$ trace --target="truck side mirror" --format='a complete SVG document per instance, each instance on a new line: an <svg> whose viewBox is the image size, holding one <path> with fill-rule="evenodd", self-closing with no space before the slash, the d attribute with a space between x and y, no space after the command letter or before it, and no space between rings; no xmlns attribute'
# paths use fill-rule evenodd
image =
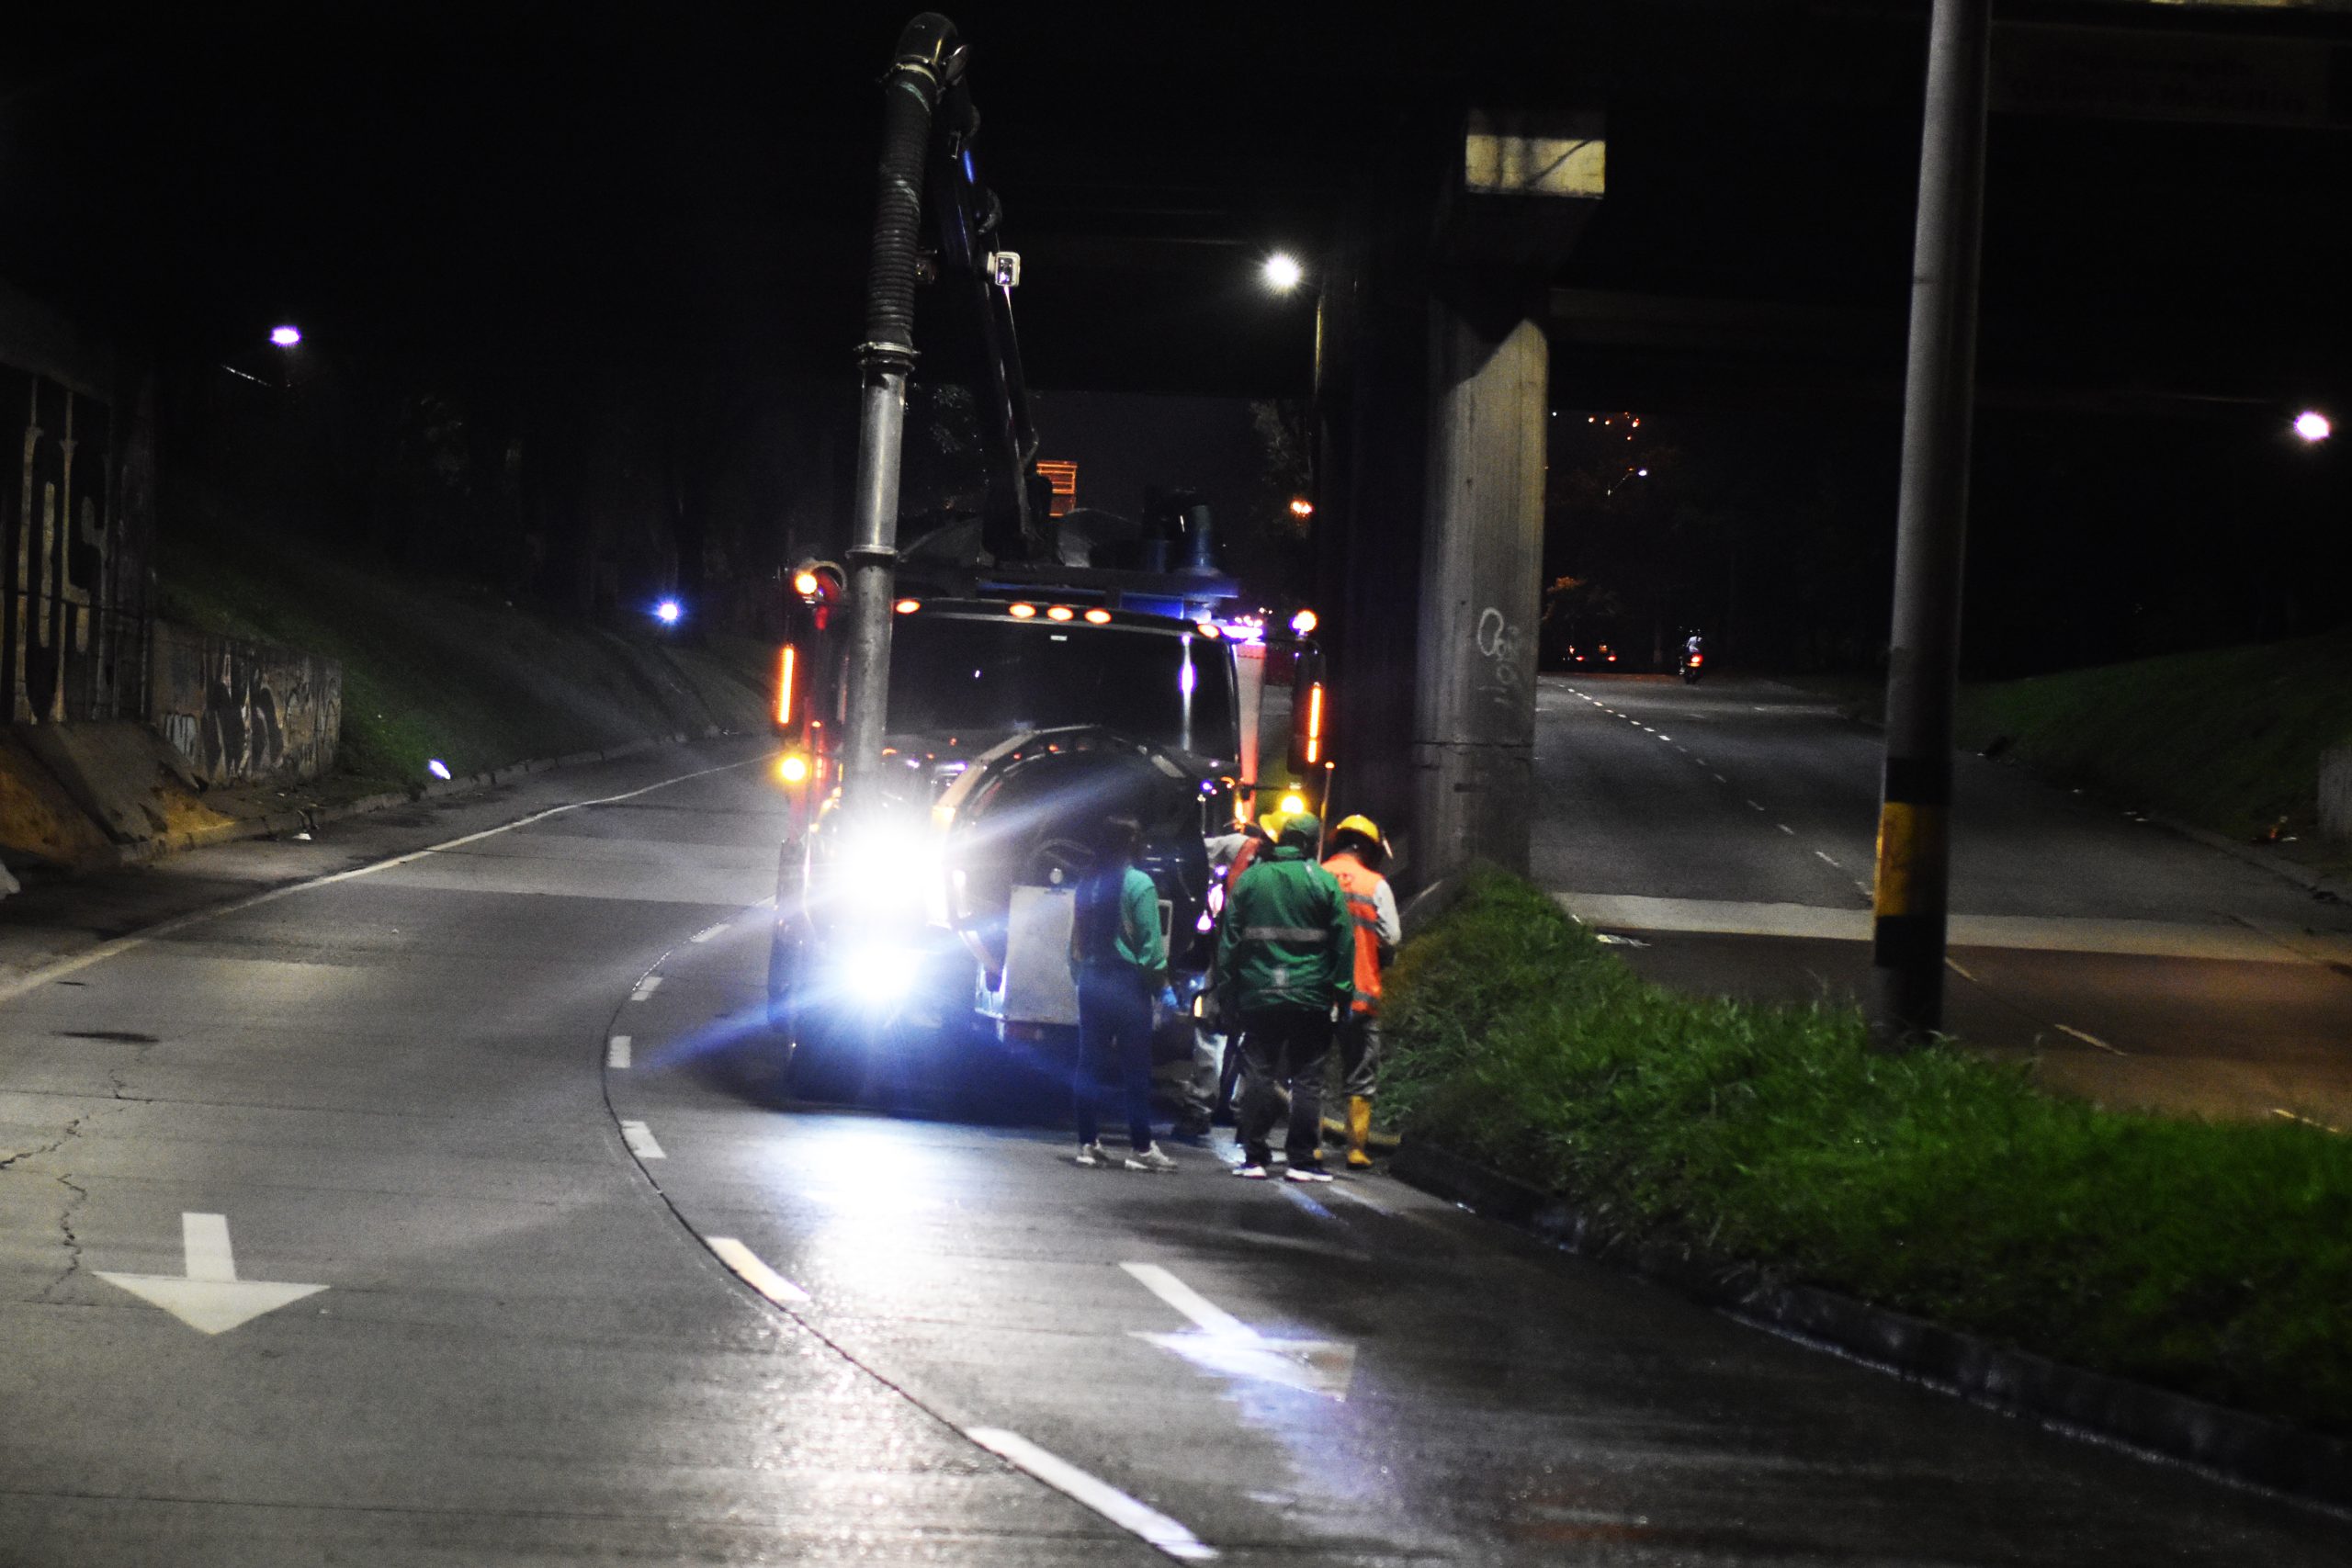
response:
<svg viewBox="0 0 2352 1568"><path fill-rule="evenodd" d="M1311 644L1301 643L1295 658L1293 675L1292 732L1288 758L1289 771L1303 778L1322 768L1328 757L1329 700L1325 683L1323 655Z"/></svg>

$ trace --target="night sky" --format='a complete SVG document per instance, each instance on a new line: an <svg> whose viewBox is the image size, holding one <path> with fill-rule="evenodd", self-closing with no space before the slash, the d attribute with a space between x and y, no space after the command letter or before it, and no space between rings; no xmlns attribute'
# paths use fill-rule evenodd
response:
<svg viewBox="0 0 2352 1568"><path fill-rule="evenodd" d="M314 342L447 379L645 374L716 389L784 376L848 382L870 205L879 74L907 6L692 9L486 6L152 16L83 10L65 29L12 40L0 77L0 275L85 321L195 359L234 356L280 317L300 321ZM1594 347L1555 350L1556 402L1731 421L1715 455L1752 493L1848 439L1868 444L1840 473L1883 472L1906 292L1925 6L1815 0L1614 0L1614 4L1428 7L960 6L988 175L1026 269L1016 309L1049 430L1072 429L1080 390L1233 398L1306 394L1313 307L1256 288L1254 264L1277 244L1317 254L1398 147L1468 102L1606 110L1611 188L1556 283L1580 289L1812 306L1855 313L1864 353L1833 367ZM2301 401L2351 408L2352 306L2341 283L2352 243L2352 131L2001 115L1993 122L1984 268L1987 540L2018 518L2097 544L2056 554L2080 577L2121 538L2160 542L2165 572L2247 497L2285 497L2253 519L2290 556L2342 529L2343 477L2272 480L2267 433ZM2005 18L2214 28L2352 46L2352 16L2020 3ZM1130 462L1096 460L1111 504L1133 505ZM2150 483L2150 465L2198 465L2198 484ZM2352 109L2352 56L2336 48L2336 99ZM1857 530L1884 523L1876 493L1853 504ZM2295 630L2324 608L2245 623ZM1095 417L1086 440L1116 447L1115 422Z"/></svg>

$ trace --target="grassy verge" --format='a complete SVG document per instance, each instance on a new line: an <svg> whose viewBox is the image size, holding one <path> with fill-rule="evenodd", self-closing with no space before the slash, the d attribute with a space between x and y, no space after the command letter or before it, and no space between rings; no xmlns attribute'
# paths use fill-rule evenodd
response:
<svg viewBox="0 0 2352 1568"><path fill-rule="evenodd" d="M2109 1112L2038 1094L2019 1071L1940 1050L1889 1057L1868 1051L1859 1016L1841 1010L1770 1008L1678 997L1642 982L1531 885L1490 872L1474 880L1462 902L1406 947L1385 994L1384 1102L1408 1130L1574 1201L1624 1239L1694 1247L2058 1359L2335 1432L2352 1432L2352 1142L2311 1128L2181 1122Z"/></svg>
<svg viewBox="0 0 2352 1568"><path fill-rule="evenodd" d="M1959 740L1977 750L2006 736L2010 754L2047 776L2165 812L2233 837L2251 837L2284 818L2289 830L2308 838L2314 831L2319 758L2327 748L2352 741L2352 629L2314 637L2154 659L1966 689L1960 706Z"/></svg>
<svg viewBox="0 0 2352 1568"><path fill-rule="evenodd" d="M405 576L220 528L196 537L166 536L161 576L163 615L213 632L296 646L336 660L344 666L344 710L337 764L346 784L401 787L425 780L427 759L440 759L455 774L707 728L756 729L763 719L763 652L747 646L685 646L651 635L626 636L550 617L491 596L477 587Z"/></svg>

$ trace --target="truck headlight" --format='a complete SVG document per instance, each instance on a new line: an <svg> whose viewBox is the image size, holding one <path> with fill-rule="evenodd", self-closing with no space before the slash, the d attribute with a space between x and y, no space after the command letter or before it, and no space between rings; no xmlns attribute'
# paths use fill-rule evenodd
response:
<svg viewBox="0 0 2352 1568"><path fill-rule="evenodd" d="M891 1007L904 1000L915 989L921 968L921 955L897 947L873 946L848 951L840 960L839 975L844 999L853 1005L879 1010Z"/></svg>
<svg viewBox="0 0 2352 1568"><path fill-rule="evenodd" d="M857 829L844 840L831 867L833 889L862 908L892 907L923 897L940 867L935 841L918 829L878 824Z"/></svg>

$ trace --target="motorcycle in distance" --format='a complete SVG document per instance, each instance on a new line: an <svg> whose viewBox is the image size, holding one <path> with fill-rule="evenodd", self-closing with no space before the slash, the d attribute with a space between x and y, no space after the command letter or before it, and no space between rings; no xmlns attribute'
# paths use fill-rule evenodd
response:
<svg viewBox="0 0 2352 1568"><path fill-rule="evenodd" d="M1685 684L1696 684L1700 680L1704 665L1702 639L1694 634L1687 641L1680 666L1681 679Z"/></svg>

